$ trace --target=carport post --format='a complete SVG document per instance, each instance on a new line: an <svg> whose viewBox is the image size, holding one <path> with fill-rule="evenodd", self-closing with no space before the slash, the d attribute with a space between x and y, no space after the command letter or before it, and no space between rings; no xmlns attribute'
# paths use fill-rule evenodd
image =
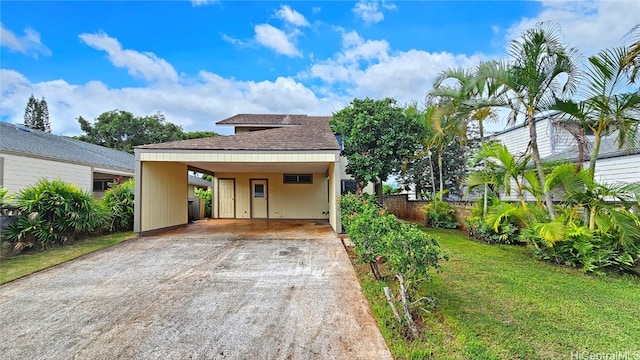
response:
<svg viewBox="0 0 640 360"><path fill-rule="evenodd" d="M142 163L140 160L140 154L138 149L134 149L135 159L135 169L134 192L134 232L140 236L141 232L141 214L142 198L141 194L142 176Z"/></svg>

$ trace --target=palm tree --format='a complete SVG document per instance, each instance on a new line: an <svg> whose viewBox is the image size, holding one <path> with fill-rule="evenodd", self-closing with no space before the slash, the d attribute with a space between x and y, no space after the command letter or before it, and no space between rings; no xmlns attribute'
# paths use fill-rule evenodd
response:
<svg viewBox="0 0 640 360"><path fill-rule="evenodd" d="M625 47L604 50L589 58L589 66L586 73L587 86L585 96L585 100L577 102L571 101L558 101L552 108L560 111L567 115L570 121L577 122L582 129L593 133L594 141L588 168L593 181L595 174L595 168L602 138L615 133L619 148L625 147L634 148L638 143L638 129L640 121L640 94L636 92L621 92L626 90L627 82L625 71L626 59L629 53Z"/></svg>
<svg viewBox="0 0 640 360"><path fill-rule="evenodd" d="M495 84L491 79L483 79L477 76L477 72L467 70L463 68L450 68L442 73L436 80L433 86L434 87L430 94L432 96L448 99L453 108L451 113L455 114L459 120L469 122L474 121L478 122L481 147L484 144L484 120L497 120L497 116L489 104L496 106L496 92L498 89ZM488 204L488 187L485 183L483 199L483 217L486 216ZM455 80L455 84L451 85L445 84L449 80ZM485 64L480 64L479 68L485 66Z"/></svg>
<svg viewBox="0 0 640 360"><path fill-rule="evenodd" d="M578 70L575 64L576 50L568 47L561 41L559 28L554 22L543 22L524 32L520 39L512 41L509 52L510 62L493 62L479 70L479 77L486 79L492 79L505 88L502 98L504 104L508 104L512 111L509 119L509 123L515 123L519 118L523 118L524 124L529 128L529 141L528 148L532 157L539 183L544 185L545 175L537 141L536 117L550 110L556 99L572 94L576 90ZM544 198L549 217L555 220L555 213L550 191L544 191Z"/></svg>
<svg viewBox="0 0 640 360"><path fill-rule="evenodd" d="M631 70L630 78L630 82L634 82L640 68L640 23L630 30L629 35L632 35L633 41L629 46L627 55L624 59L625 66L625 70Z"/></svg>

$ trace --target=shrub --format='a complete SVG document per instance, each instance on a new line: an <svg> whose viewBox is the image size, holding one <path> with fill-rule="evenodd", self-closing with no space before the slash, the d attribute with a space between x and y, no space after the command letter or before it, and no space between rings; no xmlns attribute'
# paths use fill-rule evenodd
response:
<svg viewBox="0 0 640 360"><path fill-rule="evenodd" d="M27 247L39 246L46 247L51 244L62 244L73 239L76 235L93 232L101 229L107 218L106 212L99 202L93 198L91 193L84 192L77 187L59 180L50 181L45 179L39 181L36 185L23 189L16 197L15 201L22 214L4 230L8 240L14 243L14 251L18 252Z"/></svg>
<svg viewBox="0 0 640 360"><path fill-rule="evenodd" d="M478 216L474 216L467 219L465 223L469 236L477 240L492 244L516 244L523 241L519 236L519 228L507 219L502 220L499 225L498 231L494 230L485 220Z"/></svg>
<svg viewBox="0 0 640 360"><path fill-rule="evenodd" d="M422 207L425 214L425 226L435 228L447 228L454 229L459 227L460 225L455 216L455 211L453 207L444 201L436 200Z"/></svg>
<svg viewBox="0 0 640 360"><path fill-rule="evenodd" d="M204 201L204 203L205 217L210 218L212 217L212 190L210 189L204 190L196 187L195 191L195 195L203 201Z"/></svg>
<svg viewBox="0 0 640 360"><path fill-rule="evenodd" d="M124 231L133 229L134 213L134 190L135 186L133 178L119 184L116 182L112 183L110 188L105 193L101 201L105 208L110 211L108 218L109 231Z"/></svg>

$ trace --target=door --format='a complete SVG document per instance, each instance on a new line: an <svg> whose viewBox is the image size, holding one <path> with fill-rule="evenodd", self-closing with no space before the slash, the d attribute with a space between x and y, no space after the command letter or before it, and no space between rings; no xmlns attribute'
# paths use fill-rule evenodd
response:
<svg viewBox="0 0 640 360"><path fill-rule="evenodd" d="M251 218L268 218L268 198L267 179L253 179L250 181L251 191Z"/></svg>
<svg viewBox="0 0 640 360"><path fill-rule="evenodd" d="M235 218L235 179L220 179L218 192L219 196L219 218Z"/></svg>

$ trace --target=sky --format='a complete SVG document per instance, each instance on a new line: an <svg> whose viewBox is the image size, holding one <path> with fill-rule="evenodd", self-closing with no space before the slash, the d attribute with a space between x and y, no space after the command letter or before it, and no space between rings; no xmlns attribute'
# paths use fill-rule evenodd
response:
<svg viewBox="0 0 640 360"><path fill-rule="evenodd" d="M168 121L182 126L185 131L214 131L230 135L232 128L215 126L215 122L240 113L261 113L329 115L340 110L355 98L394 98L401 104L422 103L434 80L443 70L456 67L469 68L484 60L504 58L510 41L540 21L553 20L559 24L566 43L577 48L585 59L603 49L628 43L630 29L640 22L640 1L613 0L447 1L230 1L221 0L147 1L4 1L0 2L0 121L21 123L29 96L47 99L53 133L63 135L77 135L81 133L77 120L79 116L92 121L104 112L119 109L141 116L162 112ZM501 130L502 124L493 124L493 130Z"/></svg>

